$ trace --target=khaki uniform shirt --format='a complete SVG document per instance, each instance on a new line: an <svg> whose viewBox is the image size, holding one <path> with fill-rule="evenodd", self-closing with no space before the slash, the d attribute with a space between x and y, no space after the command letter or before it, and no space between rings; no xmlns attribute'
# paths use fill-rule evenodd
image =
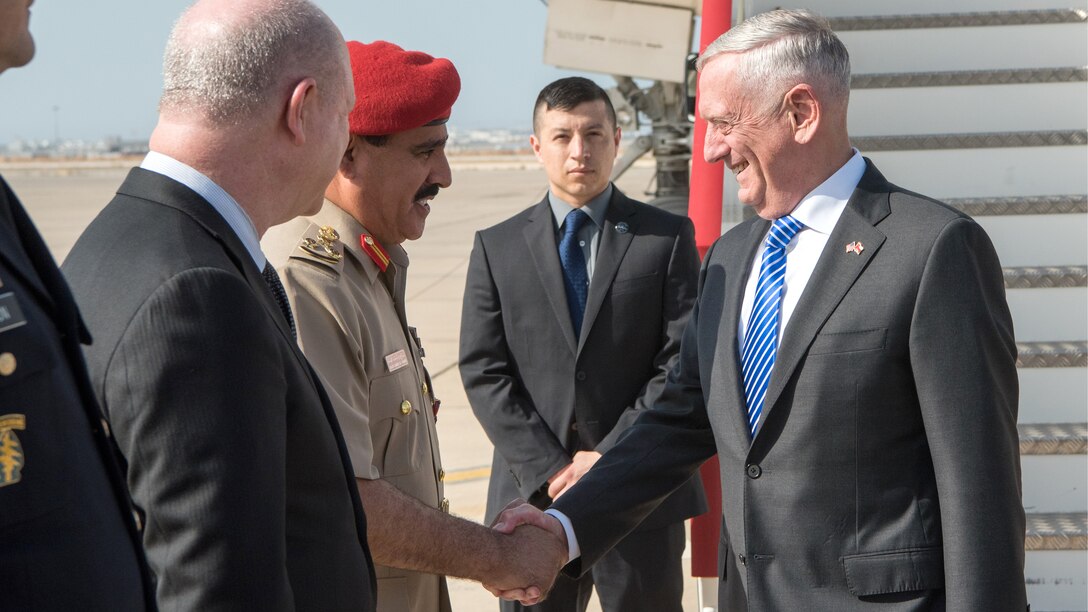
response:
<svg viewBox="0 0 1088 612"><path fill-rule="evenodd" d="M296 321L299 344L322 380L337 415L357 479L382 479L428 506L448 511L448 503L443 496L443 479L433 409L434 399L422 361L422 349L414 328L407 326L404 299L408 257L399 245L386 246L390 261L384 273L361 245L361 235L370 235L354 218L327 200L320 212L312 217L299 218L267 231L261 246L283 281ZM451 609L444 577L378 566L378 612L439 612Z"/></svg>

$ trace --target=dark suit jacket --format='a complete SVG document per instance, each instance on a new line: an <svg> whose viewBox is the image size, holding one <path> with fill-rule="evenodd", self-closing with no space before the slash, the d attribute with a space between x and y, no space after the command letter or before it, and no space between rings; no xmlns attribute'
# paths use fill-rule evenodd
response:
<svg viewBox="0 0 1088 612"><path fill-rule="evenodd" d="M503 223L478 233L469 266L461 327L460 372L473 409L495 447L486 518L490 521L509 501L520 496L542 506L547 506L546 481L580 450L608 451L658 394L678 350L680 337L694 300L698 263L691 221L634 201L614 189L603 225L580 338L574 336L557 249L555 222L547 198ZM642 527L661 527L706 511L701 485L695 480L685 483ZM627 231L616 231L618 223L626 223Z"/></svg>
<svg viewBox="0 0 1088 612"><path fill-rule="evenodd" d="M146 515L145 548L157 580L158 602L164 610L374 610L375 600L374 574L365 538L366 524L340 431L324 391L298 348L269 289L240 240L212 206L188 188L157 173L134 168L114 198L80 238L63 267L97 340L87 352L92 382L127 462L127 478L136 503Z"/></svg>
<svg viewBox="0 0 1088 612"><path fill-rule="evenodd" d="M969 218L941 204L889 184L869 162L784 332L765 402L764 421L753 442L748 439L738 352L737 325L743 291L757 248L770 223L758 218L746 221L720 239L707 256L701 273L699 299L683 339L680 362L671 374L660 402L638 421L627 438L554 505L572 519L585 561L593 562L675 482L683 480L716 450L720 457L724 520L721 607L730 610L1025 610L1024 529L1016 424L1018 391L1012 326L997 255L984 231ZM860 255L844 250L854 240L865 245Z"/></svg>
<svg viewBox="0 0 1088 612"><path fill-rule="evenodd" d="M8 185L0 178L0 359L5 364L0 373L0 578L0 608L7 610L154 610L154 594L126 486L117 464L116 449L105 428L86 375L80 342L90 340L68 288L40 236Z"/></svg>

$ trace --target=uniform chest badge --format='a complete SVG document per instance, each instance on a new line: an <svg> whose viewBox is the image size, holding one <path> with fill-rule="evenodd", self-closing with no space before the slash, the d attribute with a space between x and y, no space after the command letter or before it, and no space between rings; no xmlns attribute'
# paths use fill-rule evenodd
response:
<svg viewBox="0 0 1088 612"><path fill-rule="evenodd" d="M21 444L14 430L25 430L25 415L19 414L0 415L0 487L18 483L21 479L21 472L25 459Z"/></svg>
<svg viewBox="0 0 1088 612"><path fill-rule="evenodd" d="M331 263L338 263L342 258L342 252L334 248L339 236L335 229L329 226L322 226L319 230L317 239L307 238L303 241L301 248L308 253L321 260Z"/></svg>

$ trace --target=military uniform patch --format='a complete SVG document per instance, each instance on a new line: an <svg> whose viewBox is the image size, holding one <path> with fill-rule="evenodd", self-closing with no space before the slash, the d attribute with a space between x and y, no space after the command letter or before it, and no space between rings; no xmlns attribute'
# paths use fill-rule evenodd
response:
<svg viewBox="0 0 1088 612"><path fill-rule="evenodd" d="M15 435L15 430L25 430L25 415L19 414L0 415L0 488L21 481L21 472L25 459L19 438Z"/></svg>

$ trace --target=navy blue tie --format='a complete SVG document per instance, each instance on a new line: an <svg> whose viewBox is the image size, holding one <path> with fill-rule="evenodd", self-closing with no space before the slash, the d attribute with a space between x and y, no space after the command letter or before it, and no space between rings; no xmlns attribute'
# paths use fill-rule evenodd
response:
<svg viewBox="0 0 1088 612"><path fill-rule="evenodd" d="M760 423L766 393L775 361L778 342L778 328L780 316L780 304L786 264L786 248L798 232L806 226L789 215L775 220L767 237L757 284L756 292L742 348L742 369L749 424L749 434L754 437Z"/></svg>
<svg viewBox="0 0 1088 612"><path fill-rule="evenodd" d="M576 338L580 335L588 294L589 280L587 272L585 257L577 235L586 222L590 220L587 214L579 209L574 209L565 217L563 231L559 246L560 261L563 269L567 301Z"/></svg>

